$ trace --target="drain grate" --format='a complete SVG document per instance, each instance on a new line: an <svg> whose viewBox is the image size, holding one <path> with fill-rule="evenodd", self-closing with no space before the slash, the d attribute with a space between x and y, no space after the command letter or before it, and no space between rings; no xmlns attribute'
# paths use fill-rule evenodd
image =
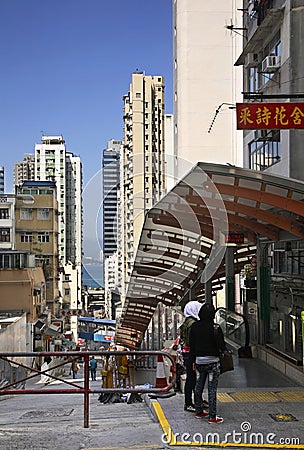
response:
<svg viewBox="0 0 304 450"><path fill-rule="evenodd" d="M296 417L291 414L287 413L279 413L277 414L269 414L272 419L278 422L287 422L298 421L298 419L296 419Z"/></svg>
<svg viewBox="0 0 304 450"><path fill-rule="evenodd" d="M29 411L22 415L21 419L35 418L39 418L44 419L42 418L58 417L69 416L73 411L73 409L67 409L60 408L56 409L40 410Z"/></svg>

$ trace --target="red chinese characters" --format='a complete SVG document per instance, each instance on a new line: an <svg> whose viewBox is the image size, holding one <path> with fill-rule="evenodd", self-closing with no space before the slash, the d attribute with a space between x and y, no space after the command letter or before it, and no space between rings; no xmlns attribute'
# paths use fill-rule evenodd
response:
<svg viewBox="0 0 304 450"><path fill-rule="evenodd" d="M304 127L304 103L239 103L236 105L237 117L237 129L296 129L294 128L303 129Z"/></svg>

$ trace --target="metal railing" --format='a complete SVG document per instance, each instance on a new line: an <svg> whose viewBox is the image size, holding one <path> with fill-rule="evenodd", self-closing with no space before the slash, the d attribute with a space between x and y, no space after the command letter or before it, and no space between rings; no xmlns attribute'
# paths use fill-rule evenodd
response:
<svg viewBox="0 0 304 450"><path fill-rule="evenodd" d="M120 351L112 350L110 351L89 351L81 352L77 351L61 352L17 352L13 353L5 352L0 352L0 360L16 368L15 373L19 375L9 381L6 377L0 381L0 396L6 395L35 394L72 394L79 393L84 395L84 428L89 428L89 394L101 393L133 393L140 394L149 393L164 394L168 393L173 386L174 382L174 376L170 378L165 387L150 387L150 385L135 385L136 362L138 358L147 357L154 357L162 356L164 361L166 357L171 364L172 369L172 373L175 373L175 361L173 356L166 352L160 351ZM100 388L90 388L90 369L89 367L90 357L94 355L100 357L105 364L101 370L102 378L102 382ZM69 386L69 388L52 388L26 389L26 382L36 377L47 377L45 385L49 385L51 380L57 380ZM81 359L83 360L83 381L80 379L71 381L63 377L64 373L63 367ZM35 368L21 362L22 358L36 358L41 356L46 362L50 357L53 361L50 368L48 364L46 369L43 364L40 368Z"/></svg>

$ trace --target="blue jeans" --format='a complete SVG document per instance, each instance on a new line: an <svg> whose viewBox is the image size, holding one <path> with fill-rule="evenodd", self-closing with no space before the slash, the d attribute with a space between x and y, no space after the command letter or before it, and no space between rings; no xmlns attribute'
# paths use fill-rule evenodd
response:
<svg viewBox="0 0 304 450"><path fill-rule="evenodd" d="M209 418L213 420L216 416L216 411L217 407L216 402L216 397L218 381L220 373L220 365L219 361L214 363L204 364L197 364L196 369L199 374L199 376L196 383L194 395L195 404L196 412L199 413L204 412L201 403L202 395L205 383L208 375L208 391L209 413Z"/></svg>
<svg viewBox="0 0 304 450"><path fill-rule="evenodd" d="M196 383L196 374L195 370L193 370L192 364L189 363L189 353L184 352L182 353L185 369L186 367L186 379L184 388L185 404L186 406L192 405L192 394L194 391Z"/></svg>

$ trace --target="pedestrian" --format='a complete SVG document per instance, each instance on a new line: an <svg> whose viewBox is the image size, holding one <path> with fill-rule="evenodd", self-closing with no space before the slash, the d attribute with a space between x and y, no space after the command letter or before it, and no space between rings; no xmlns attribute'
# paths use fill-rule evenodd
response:
<svg viewBox="0 0 304 450"><path fill-rule="evenodd" d="M196 418L208 417L208 423L219 423L223 422L223 418L216 415L217 411L216 399L218 380L220 373L220 364L219 359L220 353L226 349L223 333L221 327L217 324L215 329L214 319L215 315L215 308L211 303L206 303L201 306L199 313L199 320L192 325L189 336L190 349L189 358L190 362L197 371L199 376L195 388L194 401L195 399ZM209 413L201 406L201 397L207 377L208 377L208 391Z"/></svg>
<svg viewBox="0 0 304 450"><path fill-rule="evenodd" d="M78 364L77 360L73 360L71 366L71 370L73 375L73 379L76 379L77 377L78 372L80 368Z"/></svg>
<svg viewBox="0 0 304 450"><path fill-rule="evenodd" d="M97 362L93 354L89 362L89 368L91 375L91 377L92 381L96 381L96 376Z"/></svg>
<svg viewBox="0 0 304 450"><path fill-rule="evenodd" d="M185 397L184 410L187 411L194 412L196 411L195 406L192 400L196 383L196 372L193 368L193 364L189 363L189 352L190 348L189 337L190 330L193 324L198 321L198 313L203 303L196 301L190 301L185 305L184 312L185 319L183 323L180 328L180 333L182 352L183 361L186 372L186 379L184 389L184 399ZM208 403L202 399L203 407L208 409Z"/></svg>

